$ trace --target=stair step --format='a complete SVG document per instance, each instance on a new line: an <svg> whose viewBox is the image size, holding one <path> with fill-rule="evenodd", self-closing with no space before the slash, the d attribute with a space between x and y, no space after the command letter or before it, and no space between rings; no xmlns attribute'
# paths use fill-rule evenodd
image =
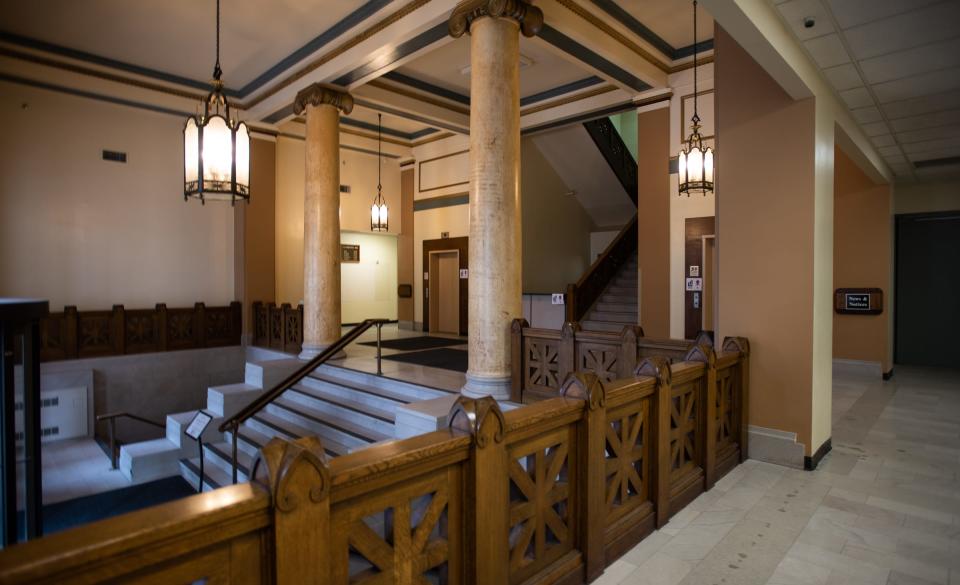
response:
<svg viewBox="0 0 960 585"><path fill-rule="evenodd" d="M588 315L588 321L598 321L611 322L635 325L638 324L638 316L637 312L612 312L593 310Z"/></svg>
<svg viewBox="0 0 960 585"><path fill-rule="evenodd" d="M204 491L210 491L233 484L231 474L217 467L209 465L205 461L203 484ZM199 470L199 457L194 458L184 458L179 461L181 474L188 483L195 487L197 486L200 473Z"/></svg>
<svg viewBox="0 0 960 585"><path fill-rule="evenodd" d="M251 426L245 424L239 427L238 449L254 456L274 437L261 432ZM224 439L228 444L232 444L232 431L227 431L224 435Z"/></svg>
<svg viewBox="0 0 960 585"><path fill-rule="evenodd" d="M390 437L394 436L395 413L392 409L389 411L348 399L329 391L320 390L301 385L297 385L283 396L294 402L300 403L341 421L358 425L362 428L374 429Z"/></svg>
<svg viewBox="0 0 960 585"><path fill-rule="evenodd" d="M599 302L606 303L611 303L626 304L630 303L637 304L637 295L628 295L605 292L600 297Z"/></svg>
<svg viewBox="0 0 960 585"><path fill-rule="evenodd" d="M204 445L205 455L205 470L213 464L231 475L232 481L232 445L225 442L219 442L217 443L208 443ZM238 466L238 480L247 481L256 457L244 452L238 448L237 456Z"/></svg>
<svg viewBox="0 0 960 585"><path fill-rule="evenodd" d="M637 291L637 286L623 286L611 285L606 288L604 292L605 294L620 295L631 296L636 297Z"/></svg>
<svg viewBox="0 0 960 585"><path fill-rule="evenodd" d="M288 439L293 439L318 435L314 431L301 426L296 423L275 415L265 410L252 417L246 422L264 434L272 433L272 436L281 436ZM322 443L324 448L331 457L342 455L350 453L350 447L327 437L322 437Z"/></svg>
<svg viewBox="0 0 960 585"><path fill-rule="evenodd" d="M609 303L599 302L595 305L593 310L603 312L620 312L637 314L637 303Z"/></svg>
<svg viewBox="0 0 960 585"><path fill-rule="evenodd" d="M279 398L267 407L267 411L309 430L309 434L317 436L324 440L333 440L347 447L349 451L365 447L374 442L392 438L382 433L361 427L338 419L304 405L285 398Z"/></svg>
<svg viewBox="0 0 960 585"><path fill-rule="evenodd" d="M431 399L451 394L457 394L457 391L427 386L356 370L326 364L321 366L311 373L309 377L323 380L368 393L380 394L386 397L397 399L408 402Z"/></svg>
<svg viewBox="0 0 960 585"><path fill-rule="evenodd" d="M625 325L624 323L620 323L600 321L587 320L580 323L582 329L589 331L605 331L617 333L620 333Z"/></svg>
<svg viewBox="0 0 960 585"><path fill-rule="evenodd" d="M319 376L312 374L299 383L300 387L322 392L328 395L336 396L349 401L366 405L387 412L392 412L398 407L418 400L392 391L366 386L358 383L342 381L328 376Z"/></svg>

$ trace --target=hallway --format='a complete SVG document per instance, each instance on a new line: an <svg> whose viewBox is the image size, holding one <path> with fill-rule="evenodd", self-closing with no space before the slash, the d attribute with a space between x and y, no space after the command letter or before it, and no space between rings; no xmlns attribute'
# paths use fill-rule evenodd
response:
<svg viewBox="0 0 960 585"><path fill-rule="evenodd" d="M898 368L891 382L871 382L848 375L834 374L833 450L812 473L749 460L736 469L610 567L596 583L602 585L858 585L862 584L893 585L960 584L960 371Z"/></svg>

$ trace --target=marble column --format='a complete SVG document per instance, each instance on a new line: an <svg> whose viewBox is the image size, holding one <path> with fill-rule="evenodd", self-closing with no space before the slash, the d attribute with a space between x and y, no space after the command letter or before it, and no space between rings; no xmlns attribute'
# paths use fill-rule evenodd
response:
<svg viewBox="0 0 960 585"><path fill-rule="evenodd" d="M491 396L500 401L510 397L510 327L512 319L522 317L521 213L520 191L519 35L534 36L542 26L543 16L540 10L520 0L468 0L456 5L449 22L450 35L457 37L469 32L471 41L470 184L468 331L468 369L462 393L470 397Z"/></svg>
<svg viewBox="0 0 960 585"><path fill-rule="evenodd" d="M298 92L294 104L294 113L306 116L304 222L304 335L300 359L310 360L341 337L341 301L339 193L339 117L341 112L349 114L353 106L353 97L342 89L330 85L314 84Z"/></svg>

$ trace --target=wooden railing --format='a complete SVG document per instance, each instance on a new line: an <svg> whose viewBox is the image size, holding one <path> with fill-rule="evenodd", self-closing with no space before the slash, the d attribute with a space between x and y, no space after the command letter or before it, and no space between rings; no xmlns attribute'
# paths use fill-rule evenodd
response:
<svg viewBox="0 0 960 585"><path fill-rule="evenodd" d="M197 303L191 308L169 308L164 304L158 304L152 309L127 310L123 305L114 305L110 311L78 311L75 306L67 306L62 313L52 313L41 323L41 361L52 361L178 350L208 348L241 344L242 316L242 304L236 301L225 307L208 307L203 303Z"/></svg>
<svg viewBox="0 0 960 585"><path fill-rule="evenodd" d="M254 320L253 346L276 349L288 353L300 353L303 339L303 304L293 308L290 304L285 303L278 307L273 303L263 303L258 301L252 303Z"/></svg>
<svg viewBox="0 0 960 585"><path fill-rule="evenodd" d="M515 319L512 324L512 385L511 401L528 403L557 396L562 382L572 372L588 372L596 374L601 381L606 382L629 376L640 359L648 357L663 357L671 362L683 360L691 347L701 341L709 343L709 338L704 337L697 341L646 338L640 326L625 326L620 333L581 330L576 322L566 322L560 330L531 328L525 319Z"/></svg>
<svg viewBox="0 0 960 585"><path fill-rule="evenodd" d="M636 216L626 225L598 258L591 265L576 283L568 284L565 303L567 321L575 322L581 320L623 266L637 255L638 237L637 217Z"/></svg>
<svg viewBox="0 0 960 585"><path fill-rule="evenodd" d="M468 583L472 584L573 583L593 581L612 562L746 457L745 431L749 350L745 338L727 338L719 355L709 345L694 346L681 361L671 364L661 357L645 358L628 377L605 383L592 373L573 373L563 382L557 396L504 413L493 399L459 398L448 415L450 429L385 443L327 461L319 439L271 440L254 467L255 482L225 488L60 533L0 552L0 583L118 582L298 583Z"/></svg>

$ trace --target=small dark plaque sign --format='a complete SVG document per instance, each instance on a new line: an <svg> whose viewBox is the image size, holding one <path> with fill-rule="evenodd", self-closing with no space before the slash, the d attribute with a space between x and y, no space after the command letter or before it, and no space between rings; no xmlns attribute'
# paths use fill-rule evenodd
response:
<svg viewBox="0 0 960 585"><path fill-rule="evenodd" d="M842 288L835 291L835 311L840 314L861 314L874 315L882 313L883 303L881 289L875 288Z"/></svg>

